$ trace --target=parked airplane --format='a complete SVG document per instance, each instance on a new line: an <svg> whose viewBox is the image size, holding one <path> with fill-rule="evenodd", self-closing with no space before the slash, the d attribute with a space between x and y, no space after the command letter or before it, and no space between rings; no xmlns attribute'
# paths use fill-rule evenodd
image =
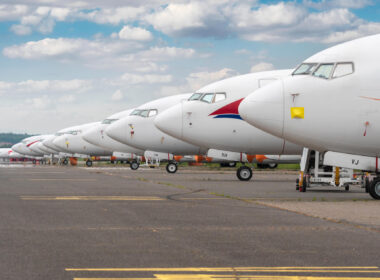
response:
<svg viewBox="0 0 380 280"><path fill-rule="evenodd" d="M67 153L74 154L78 154L82 156L87 157L86 164L88 166L92 166L92 161L91 157L95 156L112 156L112 151L101 148L89 143L82 138L82 134L86 131L97 125L100 122L95 122L93 123L89 123L78 126L73 130L64 132L63 135L57 137L53 140L53 144L57 146L61 149Z"/></svg>
<svg viewBox="0 0 380 280"><path fill-rule="evenodd" d="M25 156L18 153L14 151L10 148L0 148L0 159L4 159L8 160L9 159L24 158Z"/></svg>
<svg viewBox="0 0 380 280"><path fill-rule="evenodd" d="M44 156L44 152L40 151L37 152L30 149L29 147L35 143L39 142L43 140L43 136L42 138L41 135L36 135L38 136L32 136L24 139L20 142L12 146L12 150L20 154L33 157L42 157Z"/></svg>
<svg viewBox="0 0 380 280"><path fill-rule="evenodd" d="M126 160L131 161L131 168L135 170L138 165L138 156L142 156L144 153L144 151L122 143L111 138L105 133L106 129L113 123L122 118L130 115L133 110L127 110L112 115L106 118L100 123L82 134L82 138L86 141L101 148L108 150L114 151L113 154L114 157L120 160Z"/></svg>
<svg viewBox="0 0 380 280"><path fill-rule="evenodd" d="M270 162L299 163L302 147L296 145L271 135L251 126L242 120L238 112L238 107L243 98L253 91L275 81L280 78L290 75L293 70L278 70L258 73L254 73L238 76L213 83L198 90L187 100L173 106L157 116L155 120L155 125L164 132L172 136L209 150L208 156L215 158L222 158L235 161L251 162L256 160L260 165L265 158L268 163L268 157L256 157L252 155L262 154L281 155L274 158ZM249 180L252 176L252 170L247 166L242 166L237 170L237 175L240 180Z"/></svg>
<svg viewBox="0 0 380 280"><path fill-rule="evenodd" d="M177 165L174 159L174 155L196 155L206 152L199 147L182 141L172 137L162 132L155 127L154 122L155 117L166 109L184 100L189 98L191 94L182 94L178 95L161 98L142 105L133 111L130 115L115 122L109 126L106 130L107 135L119 142L135 147L144 151L150 155L155 154L159 160L169 160L167 167L168 172L175 172L177 169Z"/></svg>
<svg viewBox="0 0 380 280"><path fill-rule="evenodd" d="M252 93L240 104L239 111L243 119L255 126L277 136L322 152L326 152L324 163L349 168L374 171L378 174L378 158L380 154L380 128L377 124L380 117L379 105L380 99L380 54L379 50L380 42L380 34L344 43L325 50L314 55L303 62L290 76ZM380 199L380 177L376 177L368 189L373 198ZM335 152L332 157L331 151Z"/></svg>

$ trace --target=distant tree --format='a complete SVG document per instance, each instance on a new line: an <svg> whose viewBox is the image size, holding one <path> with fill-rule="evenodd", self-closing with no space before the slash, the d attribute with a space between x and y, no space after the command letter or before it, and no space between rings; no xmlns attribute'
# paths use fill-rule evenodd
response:
<svg viewBox="0 0 380 280"><path fill-rule="evenodd" d="M28 137L32 136L34 135L24 134L6 133L0 133L0 148L6 148L10 147L15 144Z"/></svg>

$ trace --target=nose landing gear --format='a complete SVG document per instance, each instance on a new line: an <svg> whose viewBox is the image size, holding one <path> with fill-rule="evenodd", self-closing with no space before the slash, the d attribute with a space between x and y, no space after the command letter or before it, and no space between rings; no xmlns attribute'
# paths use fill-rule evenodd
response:
<svg viewBox="0 0 380 280"><path fill-rule="evenodd" d="M252 177L252 169L250 167L246 166L242 166L237 169L237 173L236 174L239 180L244 181L249 181Z"/></svg>

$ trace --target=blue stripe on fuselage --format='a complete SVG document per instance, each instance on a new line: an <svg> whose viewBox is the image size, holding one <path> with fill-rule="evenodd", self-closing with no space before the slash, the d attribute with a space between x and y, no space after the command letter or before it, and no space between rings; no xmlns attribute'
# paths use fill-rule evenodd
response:
<svg viewBox="0 0 380 280"><path fill-rule="evenodd" d="M236 114L221 114L223 115L218 115L213 118L229 118L236 119L240 119L242 120L241 116Z"/></svg>

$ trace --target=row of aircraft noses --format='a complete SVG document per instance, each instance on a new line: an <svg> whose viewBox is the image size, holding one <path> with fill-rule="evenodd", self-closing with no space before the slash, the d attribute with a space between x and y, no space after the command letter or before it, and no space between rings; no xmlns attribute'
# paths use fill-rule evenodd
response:
<svg viewBox="0 0 380 280"><path fill-rule="evenodd" d="M329 48L310 57L294 69L279 70L247 74L219 81L206 86L191 94L182 94L158 99L142 105L134 109L121 112L110 116L101 122L82 125L61 130L54 136L36 136L14 146L14 150L20 153L25 153L30 150L30 155L62 152L70 155L111 156L120 153L133 159L153 154L160 160L173 160L175 156L202 155L214 160L239 162L253 159L272 158L272 162L299 162L304 146L322 152L331 151L377 158L380 153L378 138L380 130L377 126L380 91L380 53L377 48L380 44L380 34L358 39ZM374 166L368 166L368 170L374 170ZM264 157L256 157L252 155L267 155ZM37 146L33 141L42 142Z"/></svg>

